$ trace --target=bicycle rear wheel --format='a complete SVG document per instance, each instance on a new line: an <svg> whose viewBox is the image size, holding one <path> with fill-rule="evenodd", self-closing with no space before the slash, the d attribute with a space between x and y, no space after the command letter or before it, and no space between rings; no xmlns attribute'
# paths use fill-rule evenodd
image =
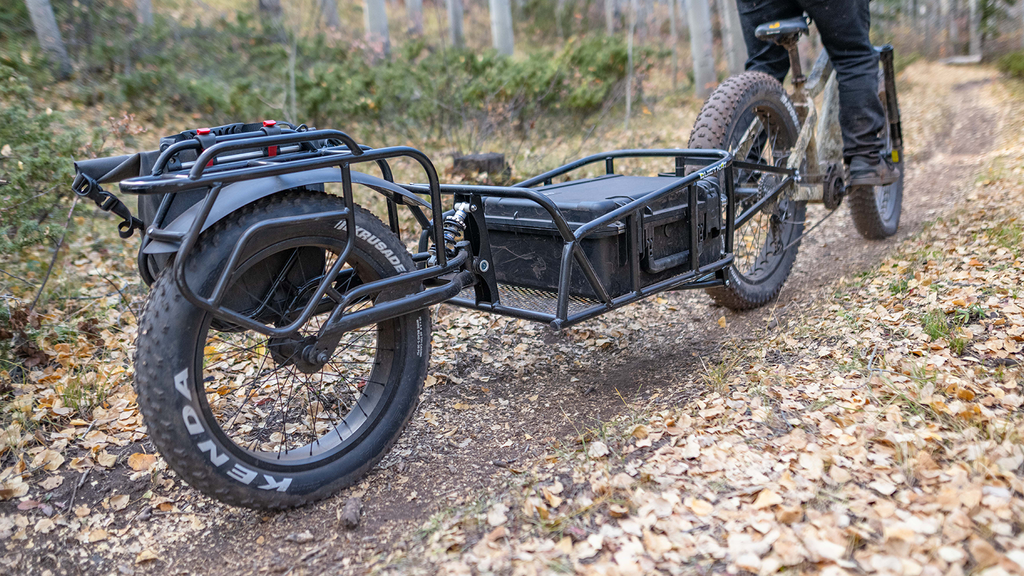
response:
<svg viewBox="0 0 1024 576"><path fill-rule="evenodd" d="M879 96L886 114L883 155L892 158L900 170L899 180L887 186L866 186L852 187L848 193L851 217L858 232L866 239L877 240L888 238L897 232L901 214L904 179L906 166L903 160L902 151L894 148L883 77L880 70L879 77Z"/></svg>
<svg viewBox="0 0 1024 576"><path fill-rule="evenodd" d="M709 97L695 123L688 147L726 149L738 160L775 166L785 166L791 149L798 137L798 121L794 110L781 84L771 76L758 72L747 72L728 79ZM803 232L806 204L783 196L769 203L734 232L734 263L727 271L727 285L706 290L715 302L734 310L752 309L763 305L778 295L792 268ZM733 169L737 201L736 218L775 188L783 177L759 171Z"/></svg>

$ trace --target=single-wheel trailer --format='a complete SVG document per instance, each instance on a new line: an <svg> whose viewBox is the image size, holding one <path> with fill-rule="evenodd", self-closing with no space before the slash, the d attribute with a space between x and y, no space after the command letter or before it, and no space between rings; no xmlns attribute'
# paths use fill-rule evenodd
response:
<svg viewBox="0 0 1024 576"><path fill-rule="evenodd" d="M162 139L159 151L76 162L75 192L122 217L121 236L144 229L138 259L139 273L151 290L138 330L134 383L151 438L173 469L194 487L227 503L258 508L285 508L322 498L358 480L388 452L413 414L428 368L431 340L429 306L445 303L544 323L562 329L662 291L702 288L733 309L755 307L776 295L790 271L802 231L806 187L837 184L779 151L807 152L807 138L798 137L799 123L814 115L791 116L785 93L759 76L745 82L752 104L728 94L738 120L725 134L729 149L620 150L592 155L510 186L440 184L435 166L423 152L407 146L370 149L343 132L269 121L190 130ZM628 158L662 159L664 171L646 177L616 173L616 161ZM367 187L386 199L385 222L355 203L354 187ZM414 254L400 241L400 210L409 210L422 232ZM400 158L421 167L425 184L396 183L390 164ZM139 218L101 185L117 181L123 193L139 195ZM891 81L891 131L900 134ZM586 167L603 175L576 178ZM340 185L340 194L327 194L325 185Z"/></svg>

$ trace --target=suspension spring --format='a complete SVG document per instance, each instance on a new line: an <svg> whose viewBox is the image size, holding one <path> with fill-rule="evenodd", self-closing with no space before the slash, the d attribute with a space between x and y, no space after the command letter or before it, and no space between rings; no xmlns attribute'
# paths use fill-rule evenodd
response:
<svg viewBox="0 0 1024 576"><path fill-rule="evenodd" d="M459 203L454 206L454 212L446 217L443 224L443 238L446 256L450 259L456 255L455 251L456 243L462 238L466 228L465 222L467 214L471 209L470 203ZM428 265L432 266L437 264L436 251L436 245L432 245L429 249L430 257L428 261Z"/></svg>

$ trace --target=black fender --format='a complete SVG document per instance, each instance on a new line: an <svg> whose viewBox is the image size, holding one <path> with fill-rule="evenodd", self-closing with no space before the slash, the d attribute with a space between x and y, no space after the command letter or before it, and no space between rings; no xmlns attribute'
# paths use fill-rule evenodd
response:
<svg viewBox="0 0 1024 576"><path fill-rule="evenodd" d="M335 167L318 169L233 183L224 187L212 208L202 227L204 231L235 211L260 199L280 191L326 183L342 182L341 172ZM395 183L360 172L351 171L352 182L371 188L397 203L421 207L429 212L432 207L429 203ZM190 229L202 206L202 202L197 202L168 224L162 227L164 231L185 233ZM151 255L177 252L179 246L178 242L150 241L142 248L142 253Z"/></svg>

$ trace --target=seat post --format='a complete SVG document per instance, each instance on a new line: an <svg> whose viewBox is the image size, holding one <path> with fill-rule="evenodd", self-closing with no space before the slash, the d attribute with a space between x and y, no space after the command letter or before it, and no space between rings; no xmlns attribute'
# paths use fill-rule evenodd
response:
<svg viewBox="0 0 1024 576"><path fill-rule="evenodd" d="M798 47L798 35L795 34L779 39L778 44L785 48L788 52L792 77L792 82L795 89L801 89L807 78L803 75L800 57Z"/></svg>

